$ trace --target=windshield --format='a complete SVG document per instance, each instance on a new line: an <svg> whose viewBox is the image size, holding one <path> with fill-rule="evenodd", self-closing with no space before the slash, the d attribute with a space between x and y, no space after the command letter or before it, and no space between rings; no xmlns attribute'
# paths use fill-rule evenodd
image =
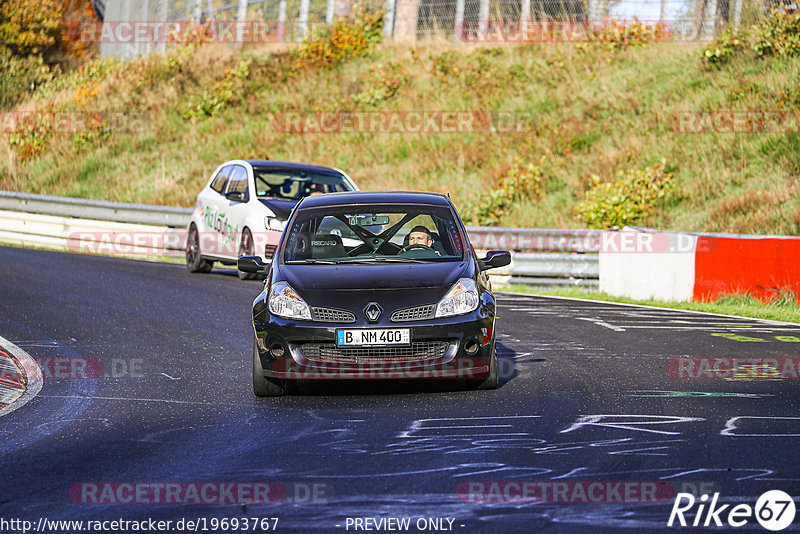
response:
<svg viewBox="0 0 800 534"><path fill-rule="evenodd" d="M353 189L341 174L333 174L315 173L307 171L288 169L262 168L254 167L254 180L257 197L262 198L274 198L298 200L307 196L324 193L349 191Z"/></svg>
<svg viewBox="0 0 800 534"><path fill-rule="evenodd" d="M285 263L408 263L461 261L464 256L465 246L452 211L445 206L407 205L376 205L372 206L335 206L298 210L286 237L284 259Z"/></svg>

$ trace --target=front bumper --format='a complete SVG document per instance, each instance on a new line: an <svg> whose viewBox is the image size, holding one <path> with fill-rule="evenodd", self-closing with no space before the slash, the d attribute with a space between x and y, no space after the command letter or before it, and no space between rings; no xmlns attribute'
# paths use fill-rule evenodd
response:
<svg viewBox="0 0 800 534"><path fill-rule="evenodd" d="M282 379L483 379L489 374L494 341L494 315L480 308L475 312L453 317L410 322L378 324L337 324L289 320L273 316L265 311L262 315L264 321L254 321L257 347L265 377ZM410 328L411 346L376 346L352 348L341 348L336 345L336 331L342 328ZM270 349L283 348L283 355L277 358Z"/></svg>

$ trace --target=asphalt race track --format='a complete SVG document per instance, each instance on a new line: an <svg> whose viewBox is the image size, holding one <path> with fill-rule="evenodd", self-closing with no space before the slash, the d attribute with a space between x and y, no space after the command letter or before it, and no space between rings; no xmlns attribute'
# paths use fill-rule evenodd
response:
<svg viewBox="0 0 800 534"><path fill-rule="evenodd" d="M28 520L170 520L278 518L277 532L352 532L380 524L380 518L409 518L409 531L504 532L647 532L666 528L676 492L719 494L718 503L755 505L760 494L776 488L800 497L800 390L792 366L800 355L800 326L676 311L500 293L498 322L501 387L495 391L460 391L451 382L303 383L298 396L262 400L251 395L251 328L247 314L262 282L241 282L232 269L216 269L211 275L190 275L184 266L0 247L0 335L33 356L44 370L43 387L33 401L0 418L0 518ZM268 482L271 496L269 504L242 504L222 498L213 504L197 504L183 493L177 502L131 498L129 483L177 483L184 491L190 484ZM714 374L714 358L759 358L736 372ZM523 483L547 492L543 499L521 498ZM613 483L628 483L635 491L626 503ZM636 494L642 487L657 488L654 500ZM764 531L753 517L742 530ZM599 492L582 492L595 482Z"/></svg>

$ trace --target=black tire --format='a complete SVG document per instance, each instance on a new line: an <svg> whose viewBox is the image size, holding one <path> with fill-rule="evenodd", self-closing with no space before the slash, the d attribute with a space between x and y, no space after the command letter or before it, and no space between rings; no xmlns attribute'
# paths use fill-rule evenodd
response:
<svg viewBox="0 0 800 534"><path fill-rule="evenodd" d="M258 350L257 342L254 336L253 349L253 391L256 396L261 397L269 397L282 396L285 392L286 388L284 380L268 378L263 375L263 370Z"/></svg>
<svg viewBox="0 0 800 534"><path fill-rule="evenodd" d="M240 242L238 255L239 257L246 256L252 256L255 254L254 249L254 242L251 231L247 228L243 228L242 235ZM241 280L255 280L259 278L259 273L249 273L238 271L238 275Z"/></svg>
<svg viewBox="0 0 800 534"><path fill-rule="evenodd" d="M192 273L207 273L211 271L213 266L213 262L205 259L201 256L199 234L194 223L192 223L188 232L185 253L187 269Z"/></svg>
<svg viewBox="0 0 800 534"><path fill-rule="evenodd" d="M490 373L484 380L477 382L475 389L480 390L493 390L498 388L499 384L499 376L496 349L494 342L492 348L492 353L490 359Z"/></svg>

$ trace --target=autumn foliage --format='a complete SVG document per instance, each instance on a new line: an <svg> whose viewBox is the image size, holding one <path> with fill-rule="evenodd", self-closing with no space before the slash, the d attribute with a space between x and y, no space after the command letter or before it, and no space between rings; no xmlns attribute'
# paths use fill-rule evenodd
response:
<svg viewBox="0 0 800 534"><path fill-rule="evenodd" d="M80 41L80 27L83 22L98 21L90 0L3 0L0 4L0 71L3 75L0 85L0 109L5 109L19 102L39 85L47 81L60 72L72 69L79 63L95 54L97 50Z"/></svg>

